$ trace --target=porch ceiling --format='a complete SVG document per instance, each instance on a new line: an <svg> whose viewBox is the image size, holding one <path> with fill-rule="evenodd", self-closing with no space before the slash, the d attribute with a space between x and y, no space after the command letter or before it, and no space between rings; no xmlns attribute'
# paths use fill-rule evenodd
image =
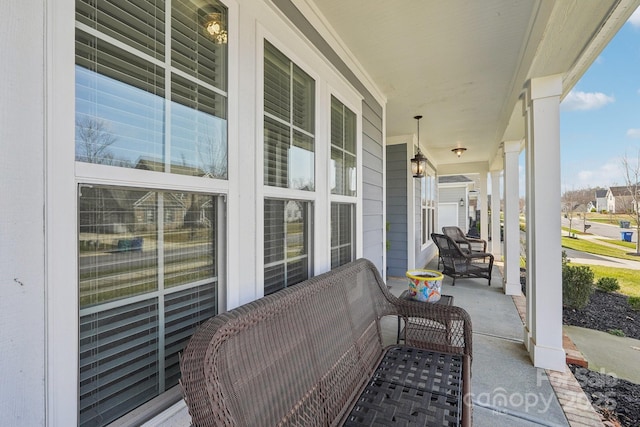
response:
<svg viewBox="0 0 640 427"><path fill-rule="evenodd" d="M415 115L423 115L420 125L420 145L437 167L454 170L466 163L490 166L500 158L500 145L502 141L522 138L524 133L518 100L527 79L562 73L565 96L639 4L640 0L604 0L600 1L496 0L471 1L465 0L403 0L396 2L377 0L316 0L314 4L352 55L387 98L387 137L415 134L416 128ZM457 145L468 149L459 160L450 150Z"/></svg>

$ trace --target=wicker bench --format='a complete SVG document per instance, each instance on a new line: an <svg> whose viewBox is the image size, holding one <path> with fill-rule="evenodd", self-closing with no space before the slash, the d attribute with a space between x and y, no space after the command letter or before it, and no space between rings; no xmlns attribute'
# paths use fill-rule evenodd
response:
<svg viewBox="0 0 640 427"><path fill-rule="evenodd" d="M402 300L390 294L375 267L368 260L358 260L299 284L214 317L200 326L182 354L181 362L183 394L195 426L265 426L288 425L305 426L418 425L471 426L470 383L472 346L470 318L466 312L458 307ZM399 316L411 320L405 334L405 344L384 348L380 322L382 316Z"/></svg>

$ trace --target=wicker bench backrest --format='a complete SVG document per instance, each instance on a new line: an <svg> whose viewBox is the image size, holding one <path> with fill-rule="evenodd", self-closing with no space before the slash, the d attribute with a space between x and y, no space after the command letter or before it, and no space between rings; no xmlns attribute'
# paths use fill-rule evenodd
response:
<svg viewBox="0 0 640 427"><path fill-rule="evenodd" d="M181 362L183 392L195 426L328 425L337 418L362 384L369 378L383 350L378 318L390 311L388 291L374 266L367 260L359 260L210 319L197 330L184 351Z"/></svg>

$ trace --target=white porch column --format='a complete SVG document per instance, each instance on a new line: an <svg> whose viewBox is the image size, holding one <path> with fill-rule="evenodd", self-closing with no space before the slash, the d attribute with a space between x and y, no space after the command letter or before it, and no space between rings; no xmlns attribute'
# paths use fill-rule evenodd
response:
<svg viewBox="0 0 640 427"><path fill-rule="evenodd" d="M504 195L505 201L504 224L504 256L505 260L504 267L504 284L505 294L510 295L521 295L520 274L520 240L519 217L520 210L519 201L519 164L518 160L521 146L521 141L504 141Z"/></svg>
<svg viewBox="0 0 640 427"><path fill-rule="evenodd" d="M496 260L500 260L502 257L502 249L500 227L500 207L501 203L500 180L500 170L490 171L491 175L491 247L490 251L494 256Z"/></svg>
<svg viewBox="0 0 640 427"><path fill-rule="evenodd" d="M480 204L480 236L482 240L488 241L488 199L488 174L486 170L480 173L480 192L479 196Z"/></svg>
<svg viewBox="0 0 640 427"><path fill-rule="evenodd" d="M562 347L562 296L560 218L560 97L562 90L562 75L554 75L530 80L526 90L525 106L527 165L527 231L526 235L528 248L527 262L528 302L527 324L525 328L525 338L529 339L527 347L535 367L564 371L566 366L565 352Z"/></svg>

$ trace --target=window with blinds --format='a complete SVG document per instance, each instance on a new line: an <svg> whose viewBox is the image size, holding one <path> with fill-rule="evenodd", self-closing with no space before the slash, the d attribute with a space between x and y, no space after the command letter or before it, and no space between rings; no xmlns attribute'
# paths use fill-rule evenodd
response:
<svg viewBox="0 0 640 427"><path fill-rule="evenodd" d="M310 215L311 203L297 200L288 200L266 199L264 203L264 294L267 295L278 291L306 280L310 274L310 256L309 252L310 244Z"/></svg>
<svg viewBox="0 0 640 427"><path fill-rule="evenodd" d="M212 195L92 185L79 187L79 220L80 376L79 417L81 426L103 426L177 384L180 375L178 357L198 324L217 313L218 278L217 274L217 231L220 227L217 211L222 199Z"/></svg>
<svg viewBox="0 0 640 427"><path fill-rule="evenodd" d="M357 192L356 153L356 115L332 95L331 100L331 181L330 185L332 194L351 196L356 196Z"/></svg>
<svg viewBox="0 0 640 427"><path fill-rule="evenodd" d="M196 180L188 191L137 188L135 182L128 182L126 168L218 179L227 179L227 8L218 1L163 0L111 1L76 0L75 74L76 86L76 122L75 145L76 160L83 163L114 166L112 185L81 184L78 192L79 302L80 315L79 420L81 426L104 426L178 384L180 374L178 355L198 325L218 312L218 263L225 259L218 252L218 232L225 226L223 218L224 203L220 197L206 193L206 180L198 193ZM206 26L215 18L225 37L212 37ZM94 169L85 168L90 178Z"/></svg>
<svg viewBox="0 0 640 427"><path fill-rule="evenodd" d="M270 186L313 191L315 186L315 81L272 45L265 40L264 55L264 184Z"/></svg>
<svg viewBox="0 0 640 427"><path fill-rule="evenodd" d="M208 34L205 28L209 16L217 16L223 29L227 26L227 10L222 4L214 0L195 3L189 0L96 1L92 0L76 0L76 160L82 162L221 179L227 179L227 43L219 43ZM165 22L170 22L170 34L165 33Z"/></svg>
<svg viewBox="0 0 640 427"><path fill-rule="evenodd" d="M352 261L355 259L355 205L350 203L331 203L331 267L332 269Z"/></svg>

